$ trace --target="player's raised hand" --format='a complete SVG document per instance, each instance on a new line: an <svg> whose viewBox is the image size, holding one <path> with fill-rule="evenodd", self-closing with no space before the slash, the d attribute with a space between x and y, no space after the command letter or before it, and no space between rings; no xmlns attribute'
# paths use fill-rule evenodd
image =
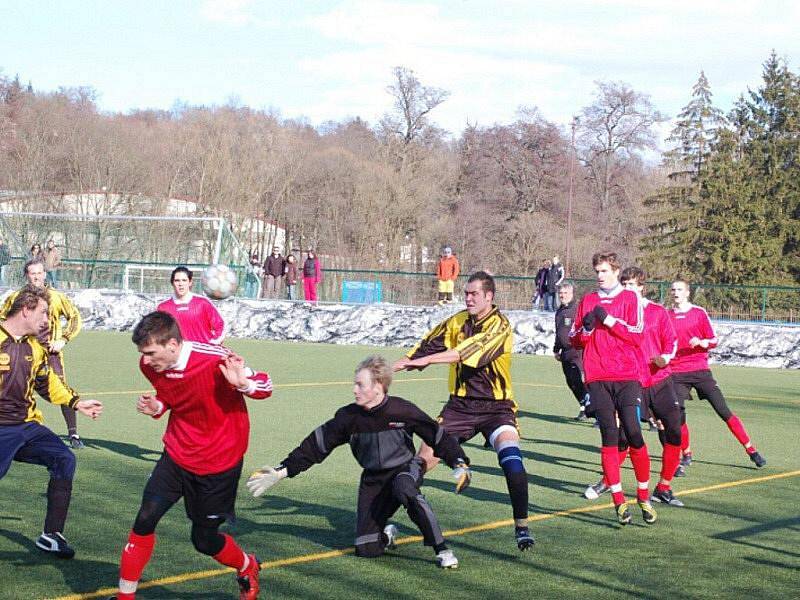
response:
<svg viewBox="0 0 800 600"><path fill-rule="evenodd" d="M471 471L465 462L461 461L457 465L452 471L453 477L456 481L455 490L456 493L460 493L466 489L471 483Z"/></svg>
<svg viewBox="0 0 800 600"><path fill-rule="evenodd" d="M164 406L153 394L142 394L137 401L136 408L138 412L150 416L158 414Z"/></svg>
<svg viewBox="0 0 800 600"><path fill-rule="evenodd" d="M224 361L220 363L219 368L228 382L237 389L242 389L246 388L250 385L250 381L248 377L244 359L240 356L235 354L230 354Z"/></svg>
<svg viewBox="0 0 800 600"><path fill-rule="evenodd" d="M101 415L103 410L103 405L99 400L87 399L78 402L75 406L76 409L83 414L93 419L95 419Z"/></svg>
<svg viewBox="0 0 800 600"><path fill-rule="evenodd" d="M254 497L258 497L262 495L288 475L286 467L280 467L277 469L267 465L253 472L246 483L246 487Z"/></svg>
<svg viewBox="0 0 800 600"><path fill-rule="evenodd" d="M403 357L396 361L393 365L393 371L395 372L404 370L408 368L410 360L408 357Z"/></svg>

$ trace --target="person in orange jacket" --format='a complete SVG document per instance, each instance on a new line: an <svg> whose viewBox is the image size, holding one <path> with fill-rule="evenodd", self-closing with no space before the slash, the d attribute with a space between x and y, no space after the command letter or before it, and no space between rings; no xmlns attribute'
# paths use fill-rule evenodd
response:
<svg viewBox="0 0 800 600"><path fill-rule="evenodd" d="M458 260L452 251L451 247L448 246L443 248L437 267L438 291L438 304L452 303L453 297L455 282L459 274L460 267Z"/></svg>

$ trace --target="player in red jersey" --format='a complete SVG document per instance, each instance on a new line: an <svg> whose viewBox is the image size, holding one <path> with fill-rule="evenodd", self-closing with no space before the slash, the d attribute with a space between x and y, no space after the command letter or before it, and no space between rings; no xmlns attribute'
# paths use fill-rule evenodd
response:
<svg viewBox="0 0 800 600"><path fill-rule="evenodd" d="M244 552L230 535L218 533L218 528L233 513L238 483L249 438L249 421L244 396L263 400L271 395L272 384L268 374L255 372L245 367L243 359L222 347L183 340L177 322L171 315L157 311L144 316L134 330L133 341L141 354L140 368L157 393L139 396L136 408L139 412L157 419L169 411L169 419L163 439L165 448L145 487L141 505L121 557L118 600L133 600L142 573L150 558L155 542L155 529L162 516L183 496L187 515L192 522L191 541L198 551L237 571L241 600L257 598L259 588L258 575L260 564L255 555Z"/></svg>
<svg viewBox="0 0 800 600"><path fill-rule="evenodd" d="M730 431L742 445L750 458L758 468L764 467L767 463L752 443L740 419L730 410L722 393L709 368L708 359L708 351L717 346L718 341L707 313L704 309L689 302L690 288L686 281L680 279L672 282L671 289L673 307L668 313L674 325L678 338L678 348L676 356L672 363L673 377L678 398L684 401L691 398L691 389L694 388L699 398L708 400L717 414L727 425ZM688 429L683 425L681 446L684 455L681 461L681 469L691 464L691 450L689 444Z"/></svg>
<svg viewBox="0 0 800 600"><path fill-rule="evenodd" d="M637 482L637 500L645 522L652 523L658 518L649 500L649 481L650 461L639 423L639 413L641 405L640 364L640 347L643 336L643 306L636 293L624 289L619 282L620 267L616 253L596 253L591 260L597 276L599 289L583 297L578 307L570 336L573 346L583 348L585 376L590 398L587 413L593 412L600 424L602 441L601 460L604 475L610 487L618 521L623 525L631 522L631 516L626 504L620 481L620 469L618 449L621 424L630 447L630 454Z"/></svg>
<svg viewBox="0 0 800 600"><path fill-rule="evenodd" d="M169 313L177 320L184 340L194 341L211 344L219 344L223 342L225 325L224 321L215 307L208 299L191 293L193 274L191 270L184 266L178 266L172 272L170 280L174 290L174 296L156 306L158 311Z"/></svg>

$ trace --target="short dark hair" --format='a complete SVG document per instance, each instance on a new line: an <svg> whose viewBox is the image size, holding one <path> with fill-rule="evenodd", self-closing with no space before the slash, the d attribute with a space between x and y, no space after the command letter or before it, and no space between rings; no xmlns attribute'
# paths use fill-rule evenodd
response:
<svg viewBox="0 0 800 600"><path fill-rule="evenodd" d="M621 271L620 280L623 284L624 283L631 280L636 280L638 284L643 286L646 282L647 277L647 273L641 268L634 266L630 267L627 267Z"/></svg>
<svg viewBox="0 0 800 600"><path fill-rule="evenodd" d="M592 266L595 267L604 262L608 263L612 268L614 270L619 270L621 266L619 260L617 253L613 252L600 252L594 254L592 258Z"/></svg>
<svg viewBox="0 0 800 600"><path fill-rule="evenodd" d="M13 301L5 317L10 317L18 313L24 308L31 310L35 309L38 305L40 300L44 300L49 305L50 298L49 291L45 288L38 288L29 284L20 289Z"/></svg>
<svg viewBox="0 0 800 600"><path fill-rule="evenodd" d="M491 292L494 296L496 292L495 280L490 274L484 271L477 271L468 277L467 284L476 281L481 282L481 286L485 294L486 293Z"/></svg>
<svg viewBox="0 0 800 600"><path fill-rule="evenodd" d="M680 275L679 275L671 282L673 283L677 283L679 282L684 284L687 288L687 289L691 289L691 286L687 278L684 277Z"/></svg>
<svg viewBox="0 0 800 600"><path fill-rule="evenodd" d="M193 277L193 273L188 267L184 266L177 266L171 273L170 279L170 283L173 283L175 278L176 274L181 273L185 273L188 279L192 282Z"/></svg>
<svg viewBox="0 0 800 600"><path fill-rule="evenodd" d="M165 345L169 340L174 339L180 344L183 340L179 326L174 317L166 312L154 311L144 316L133 330L132 341L138 347L151 343Z"/></svg>
<svg viewBox="0 0 800 600"><path fill-rule="evenodd" d="M44 270L45 268L44 262L38 258L34 258L36 259L31 259L25 262L23 266L23 275L27 275L29 267L36 265L41 265Z"/></svg>

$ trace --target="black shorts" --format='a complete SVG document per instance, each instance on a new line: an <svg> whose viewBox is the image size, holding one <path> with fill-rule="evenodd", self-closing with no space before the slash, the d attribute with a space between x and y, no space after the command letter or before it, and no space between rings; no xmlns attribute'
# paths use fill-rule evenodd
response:
<svg viewBox="0 0 800 600"><path fill-rule="evenodd" d="M235 503L243 462L241 461L231 469L216 474L198 475L185 470L177 464L164 452L155 467L145 487L142 501L153 500L171 505L183 497L187 517L195 524L205 527L213 527L221 525L225 520L233 520L235 516Z"/></svg>
<svg viewBox="0 0 800 600"><path fill-rule="evenodd" d="M652 386L643 389L643 405L642 410L643 420L649 419L652 415L655 419L661 420L665 425L677 421L679 427L680 425L682 401L677 398L676 392L673 384L672 377L671 376Z"/></svg>
<svg viewBox="0 0 800 600"><path fill-rule="evenodd" d="M455 437L462 443L481 433L487 441L493 432L501 426L511 426L519 430L516 414L516 406L512 400L491 400L473 399L451 396L438 418L439 422L447 433Z"/></svg>
<svg viewBox="0 0 800 600"><path fill-rule="evenodd" d="M695 389L699 398L709 400L715 394L714 390L718 391L718 385L710 370L702 370L697 371L678 373L673 373L672 378L674 382L676 393L681 402L693 399L691 395L691 388Z"/></svg>
<svg viewBox="0 0 800 600"><path fill-rule="evenodd" d="M595 381L587 384L593 413L602 426L605 423L616 423L617 413L629 408L641 415L642 411L642 389L639 381Z"/></svg>

